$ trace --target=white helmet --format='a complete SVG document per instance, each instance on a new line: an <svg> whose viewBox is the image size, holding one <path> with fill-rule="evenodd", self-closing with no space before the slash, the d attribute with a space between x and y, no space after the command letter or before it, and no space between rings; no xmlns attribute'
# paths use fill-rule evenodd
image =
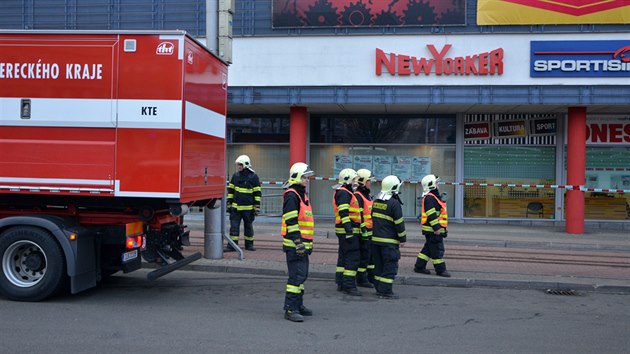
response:
<svg viewBox="0 0 630 354"><path fill-rule="evenodd" d="M359 185L364 185L366 184L368 180L373 182L374 178L371 175L371 171L367 169L358 169L357 172L358 177L357 181Z"/></svg>
<svg viewBox="0 0 630 354"><path fill-rule="evenodd" d="M251 167L251 163L250 158L246 155L239 155L235 161L236 164L241 164L246 168Z"/></svg>
<svg viewBox="0 0 630 354"><path fill-rule="evenodd" d="M239 155L235 161L236 164L240 164L244 166L242 167L249 169L253 172L255 171L252 168L250 158L246 155Z"/></svg>
<svg viewBox="0 0 630 354"><path fill-rule="evenodd" d="M381 194L389 194L391 195L400 193L400 189L401 189L403 183L397 176L391 175L386 177L382 180L381 187Z"/></svg>
<svg viewBox="0 0 630 354"><path fill-rule="evenodd" d="M423 192L428 192L431 190L437 189L438 185L439 177L432 174L429 174L422 178L421 183L423 188Z"/></svg>
<svg viewBox="0 0 630 354"><path fill-rule="evenodd" d="M350 168L347 168L340 171L338 179L338 183L341 185L346 184L352 184L354 181L358 176L356 171Z"/></svg>
<svg viewBox="0 0 630 354"><path fill-rule="evenodd" d="M311 171L306 163L298 162L294 163L290 169L290 174L288 182L289 185L293 184L297 184L301 183L301 179L304 175L304 177L309 177L313 175L313 171Z"/></svg>

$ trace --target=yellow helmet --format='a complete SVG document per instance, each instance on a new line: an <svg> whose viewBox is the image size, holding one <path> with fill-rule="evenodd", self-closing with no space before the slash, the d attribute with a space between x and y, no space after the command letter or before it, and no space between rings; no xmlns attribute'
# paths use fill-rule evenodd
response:
<svg viewBox="0 0 630 354"><path fill-rule="evenodd" d="M290 174L288 184L297 184L301 183L301 177L309 177L313 175L313 171L311 171L306 163L298 162L292 165L290 169Z"/></svg>
<svg viewBox="0 0 630 354"><path fill-rule="evenodd" d="M422 178L421 182L423 189L424 193L438 188L437 184L438 186L439 177L432 174L429 174Z"/></svg>
<svg viewBox="0 0 630 354"><path fill-rule="evenodd" d="M373 181L374 179L371 175L371 171L367 169L360 169L356 171L358 176L358 177L357 181L359 185L365 185L368 180Z"/></svg>
<svg viewBox="0 0 630 354"><path fill-rule="evenodd" d="M352 184L353 182L358 176L356 171L350 168L347 168L340 171L338 179L338 183L341 185L346 184Z"/></svg>
<svg viewBox="0 0 630 354"><path fill-rule="evenodd" d="M382 180L381 187L381 194L397 194L399 193L403 183L397 176L391 175L386 177Z"/></svg>
<svg viewBox="0 0 630 354"><path fill-rule="evenodd" d="M251 167L251 163L250 158L246 155L239 155L235 161L236 164L241 164L246 168Z"/></svg>

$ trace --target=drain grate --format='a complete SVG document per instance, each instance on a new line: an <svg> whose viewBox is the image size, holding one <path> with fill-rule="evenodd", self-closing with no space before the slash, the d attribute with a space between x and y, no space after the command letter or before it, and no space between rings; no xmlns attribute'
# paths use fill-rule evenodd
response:
<svg viewBox="0 0 630 354"><path fill-rule="evenodd" d="M578 295L577 291L576 291L572 289L547 289L544 291L548 294L553 295L557 295L574 296Z"/></svg>

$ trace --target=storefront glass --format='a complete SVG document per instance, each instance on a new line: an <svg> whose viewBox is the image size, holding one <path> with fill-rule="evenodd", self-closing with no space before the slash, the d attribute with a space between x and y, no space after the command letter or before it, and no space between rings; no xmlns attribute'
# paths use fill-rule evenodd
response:
<svg viewBox="0 0 630 354"><path fill-rule="evenodd" d="M597 190L606 189L625 190L630 191L630 147L626 146L587 146L586 151L586 187ZM630 193L612 193L608 191L587 191L585 194L585 219L600 220L630 220Z"/></svg>
<svg viewBox="0 0 630 354"><path fill-rule="evenodd" d="M264 116L260 117L242 116L236 116L227 118L227 179L229 180L236 169L234 162L239 155L244 154L249 155L253 168L263 183L262 188L263 201L261 208L263 214L280 215L282 210L282 189L281 184L267 182L282 182L288 180L289 148L289 116Z"/></svg>
<svg viewBox="0 0 630 354"><path fill-rule="evenodd" d="M555 188L518 187L515 185L556 185L556 137L558 133L557 118L554 114L476 114L465 116L464 170L464 182L473 184L464 188L464 217L475 218L528 218L551 219L555 218ZM488 184L501 186L487 186Z"/></svg>
<svg viewBox="0 0 630 354"><path fill-rule="evenodd" d="M542 188L526 188L513 186L487 187L481 184L534 184L551 185L555 183L555 147L527 146L514 147L508 146L467 146L464 151L464 182L476 184L472 186L464 186L464 217L501 218L545 218L549 219L554 217L554 204L555 190Z"/></svg>
<svg viewBox="0 0 630 354"><path fill-rule="evenodd" d="M312 181L311 186L311 199L313 203L313 210L316 215L333 215L332 203L333 189L339 172L344 168L368 168L379 181L373 183L372 194L376 195L380 190L380 180L389 175L395 175L405 181L401 191L401 199L403 203L403 213L405 217L417 217L420 211L418 201L422 194L422 188L419 182L426 174L434 173L440 176L443 181L453 181L455 177L455 148L456 124L454 116L436 116L426 117L396 116L380 117L368 115L364 116L345 116L341 117L311 116L311 148L310 155L311 165L317 176L331 178L325 181ZM454 188L450 186L441 186L441 191L447 193L447 201L450 215L454 214Z"/></svg>

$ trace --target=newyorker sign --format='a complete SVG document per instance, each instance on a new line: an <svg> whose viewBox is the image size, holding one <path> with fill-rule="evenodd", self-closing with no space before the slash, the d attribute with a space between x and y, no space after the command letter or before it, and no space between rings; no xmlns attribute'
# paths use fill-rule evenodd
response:
<svg viewBox="0 0 630 354"><path fill-rule="evenodd" d="M377 76L381 76L384 68L386 72L393 76L426 75L472 75L476 76L497 75L503 75L503 62L504 52L503 48L498 48L487 52L483 52L461 56L449 56L447 55L452 46L451 44L447 44L439 50L432 44L427 44L427 48L432 57L418 57L409 55L392 53L386 53L382 50L376 47L375 64L375 71Z"/></svg>

